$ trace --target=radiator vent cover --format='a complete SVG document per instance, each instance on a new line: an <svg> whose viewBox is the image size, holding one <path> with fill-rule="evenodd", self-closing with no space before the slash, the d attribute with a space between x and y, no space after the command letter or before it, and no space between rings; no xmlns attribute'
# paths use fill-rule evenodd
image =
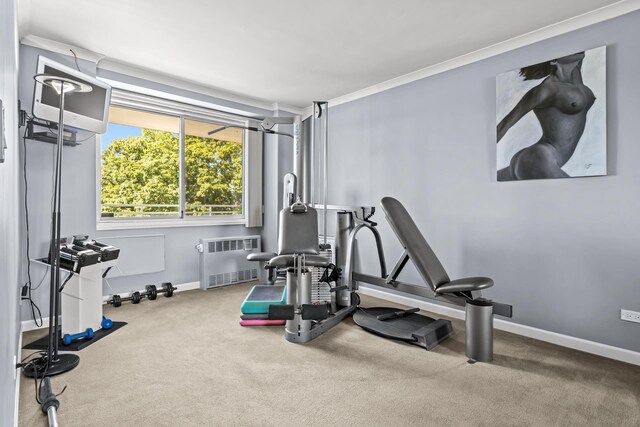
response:
<svg viewBox="0 0 640 427"><path fill-rule="evenodd" d="M261 236L240 236L234 237L200 239L200 243L197 247L200 253L200 288L205 289L258 280L259 276L258 271L259 263L246 260L247 255L254 252L259 252L261 247Z"/></svg>

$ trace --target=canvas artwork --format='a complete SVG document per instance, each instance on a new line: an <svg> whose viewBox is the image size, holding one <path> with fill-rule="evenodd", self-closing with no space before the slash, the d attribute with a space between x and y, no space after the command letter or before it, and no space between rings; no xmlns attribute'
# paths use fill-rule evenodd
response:
<svg viewBox="0 0 640 427"><path fill-rule="evenodd" d="M496 77L497 105L497 181L508 181L532 179L561 178L606 175L606 46L568 55L500 74Z"/></svg>

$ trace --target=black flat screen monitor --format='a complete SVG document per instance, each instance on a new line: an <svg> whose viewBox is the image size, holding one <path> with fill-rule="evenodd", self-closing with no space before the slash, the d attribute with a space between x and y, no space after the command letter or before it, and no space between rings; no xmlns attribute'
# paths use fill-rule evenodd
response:
<svg viewBox="0 0 640 427"><path fill-rule="evenodd" d="M37 74L52 75L72 79L92 87L92 91L84 93L66 93L64 102L65 104L64 125L101 134L106 132L111 94L111 87L104 82L74 69L58 63L41 55L38 60ZM53 87L36 82L34 92L33 115L40 119L58 123L59 118L59 95Z"/></svg>

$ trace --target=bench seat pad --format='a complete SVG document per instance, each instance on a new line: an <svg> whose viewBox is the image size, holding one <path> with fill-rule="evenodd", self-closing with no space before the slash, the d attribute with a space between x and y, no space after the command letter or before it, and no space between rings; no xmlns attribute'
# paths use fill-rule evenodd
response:
<svg viewBox="0 0 640 427"><path fill-rule="evenodd" d="M317 255L305 255L305 265L308 267L327 267L331 264L330 260L323 256ZM294 255L280 255L273 258L269 261L269 267L293 267Z"/></svg>
<svg viewBox="0 0 640 427"><path fill-rule="evenodd" d="M470 291L477 291L491 287L494 283L492 279L485 277L469 277L465 278L459 279L442 284L436 287L436 293L439 294Z"/></svg>
<svg viewBox="0 0 640 427"><path fill-rule="evenodd" d="M249 261L255 261L266 262L277 256L277 254L272 252L258 252L256 253L252 253L248 255L247 255L246 259Z"/></svg>

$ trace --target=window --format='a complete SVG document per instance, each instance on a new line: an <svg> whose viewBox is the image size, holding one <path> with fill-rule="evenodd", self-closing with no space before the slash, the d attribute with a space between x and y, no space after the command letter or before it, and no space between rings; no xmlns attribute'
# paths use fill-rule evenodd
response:
<svg viewBox="0 0 640 427"><path fill-rule="evenodd" d="M108 131L99 138L98 197L98 229L217 224L244 224L248 226L261 226L262 202L261 198L262 150L262 134L242 129L252 124L251 120L199 107L117 91L111 102ZM218 131L209 136L211 130Z"/></svg>
<svg viewBox="0 0 640 427"><path fill-rule="evenodd" d="M129 218L180 217L179 157L180 137L180 118L113 106L110 109L110 121L107 131L101 138L101 218Z"/></svg>
<svg viewBox="0 0 640 427"><path fill-rule="evenodd" d="M237 128L228 128L209 137L208 132L213 129L222 128L220 124L186 119L185 124L185 195L186 201L185 215L190 216L225 215L242 215L243 180L242 145L244 131Z"/></svg>

